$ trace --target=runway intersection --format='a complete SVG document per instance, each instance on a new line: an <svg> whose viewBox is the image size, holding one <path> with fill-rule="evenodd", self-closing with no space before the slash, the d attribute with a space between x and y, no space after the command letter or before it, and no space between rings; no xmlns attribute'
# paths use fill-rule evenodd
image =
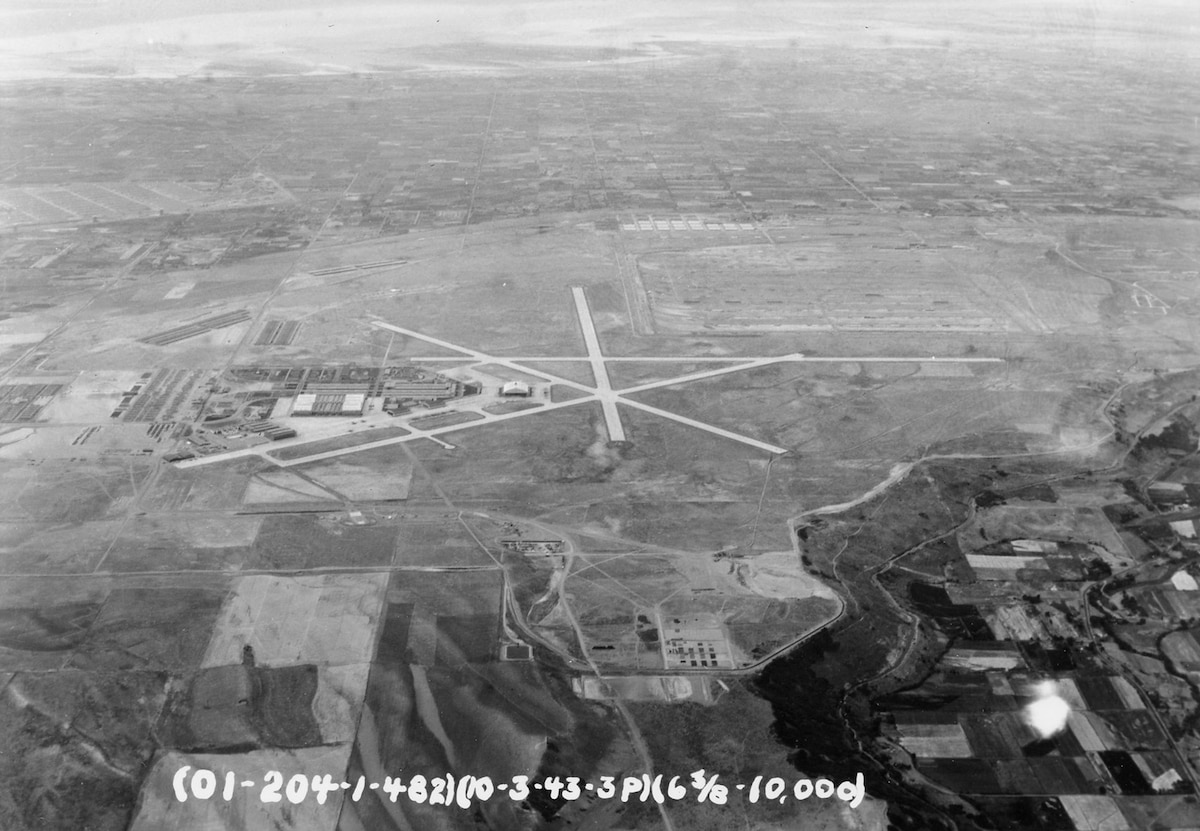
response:
<svg viewBox="0 0 1200 831"><path fill-rule="evenodd" d="M374 318L368 324L376 328L414 338L460 354L456 356L419 359L423 362L451 362L461 366L500 366L584 393L580 397L565 401L548 403L515 412L498 414L467 406L458 409L478 415L476 420L427 429L404 424L407 434L287 460L275 458L266 451L325 440L332 436L303 437L203 456L177 463L180 468L194 467L257 454L282 468L426 438L452 448L439 435L467 430L502 421L535 416L550 411L592 403L599 403L610 442L628 441L620 408L630 407L776 455L786 454L788 449L642 402L629 396L647 391L780 363L817 362L878 362L1003 363L1003 358L961 357L950 358L877 356L810 357L800 353L735 359L694 357L608 356L604 354L584 288L572 287L574 304L587 356L557 356L501 357ZM614 362L652 362L664 362L733 364L618 389L612 386L607 364ZM541 363L557 361L589 362L595 384L579 383L527 365L534 361Z"/></svg>

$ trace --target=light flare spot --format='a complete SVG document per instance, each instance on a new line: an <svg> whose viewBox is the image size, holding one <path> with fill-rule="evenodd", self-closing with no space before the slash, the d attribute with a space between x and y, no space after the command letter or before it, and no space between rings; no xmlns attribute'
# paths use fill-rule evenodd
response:
<svg viewBox="0 0 1200 831"><path fill-rule="evenodd" d="M1058 734L1064 730L1071 710L1070 705L1057 693L1057 685L1047 680L1035 687L1038 697L1024 708L1026 723L1036 731L1040 737L1046 739Z"/></svg>

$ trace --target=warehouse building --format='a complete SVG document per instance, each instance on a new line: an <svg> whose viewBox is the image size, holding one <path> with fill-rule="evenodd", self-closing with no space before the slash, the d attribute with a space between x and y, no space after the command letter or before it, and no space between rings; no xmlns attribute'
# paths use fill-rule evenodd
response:
<svg viewBox="0 0 1200 831"><path fill-rule="evenodd" d="M303 393L296 396L291 412L292 416L312 415L317 396L312 393Z"/></svg>
<svg viewBox="0 0 1200 831"><path fill-rule="evenodd" d="M451 379L439 378L433 380L425 381L408 381L390 382L385 385L386 396L418 401L435 400L456 397L459 393L459 384Z"/></svg>
<svg viewBox="0 0 1200 831"><path fill-rule="evenodd" d="M291 416L353 416L362 415L365 409L366 395L362 393L302 393L297 395L291 411Z"/></svg>

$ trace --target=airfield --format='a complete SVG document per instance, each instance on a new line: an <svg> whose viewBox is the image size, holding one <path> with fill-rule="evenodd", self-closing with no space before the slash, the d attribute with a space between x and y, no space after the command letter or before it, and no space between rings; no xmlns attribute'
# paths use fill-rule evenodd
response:
<svg viewBox="0 0 1200 831"><path fill-rule="evenodd" d="M1161 725L1139 693L1156 670L1117 643L1153 649L1160 632L1113 598L1093 606L1126 641L1093 630L1086 601L1128 569L1156 576L1123 588L1130 603L1189 609L1186 589L1159 586L1191 550L1162 529L1150 488L1167 480L1174 500L1194 481L1189 435L1200 303L1194 89L1183 73L1117 49L1117 80L1097 61L1074 61L1073 28L1024 31L1020 47L949 45L923 29L857 49L808 37L753 52L692 40L604 50L453 46L352 72L298 75L214 57L213 72L189 79L75 76L14 82L0 186L0 721L12 752L0 762L0 826L152 830L162 828L647 828L796 827L797 806L491 800L476 813L342 793L275 814L244 791L228 803L174 800L169 782L180 765L381 780L387 774L611 777L708 769L728 778L868 771L870 798L858 809L807 803L804 828L931 827L973 799L1010 828L1038 810L1066 831L1163 812L1178 829L1197 819L1178 793L1125 793L1092 753L1133 753L1154 780L1184 766L1189 688L1164 680ZM1088 657L1080 694L1086 743L1028 763L1015 709L1068 635ZM1005 709L1004 741L988 744L972 718L929 707L959 685ZM1037 771L1054 776L1054 794L1026 794ZM1018 109L995 97L996 81L1023 94ZM1070 98L1046 79L1071 78ZM1170 648L1192 655L1181 631Z"/></svg>
<svg viewBox="0 0 1200 831"><path fill-rule="evenodd" d="M745 357L737 359L681 357L672 360L680 363L719 363L727 365L618 389L612 388L607 363L644 361L667 366L673 361L659 357L604 357L593 320L583 288L574 286L571 290L580 327L587 349L586 361L596 382L593 387L531 367L531 363L562 362L581 363L579 356L503 357L492 355L381 321L370 321L377 328L468 355L474 363L461 364L462 357L426 357L422 362L455 364L457 368L498 367L582 394L569 400L544 403L514 412L498 413L470 406L453 406L453 412L477 414L472 426L530 416L537 413L596 402L600 404L609 443L627 441L618 403L774 454L785 454L789 448L776 446L643 403L630 395L777 364L809 361L829 363L887 363L918 364L926 371L924 359L896 356L843 358L830 356L808 357L799 354L770 357ZM284 467L304 462L317 461L421 439L431 439L443 433L462 432L466 425L454 424L426 429L410 426L406 435L356 444L352 447L292 456L284 461L261 446L213 454L179 462L179 467L188 468L250 455L262 456ZM976 357L943 357L941 364L1003 364L1002 358ZM326 440L324 435L319 439L286 439L271 445L272 450ZM937 356L930 356L928 362L936 370Z"/></svg>
<svg viewBox="0 0 1200 831"><path fill-rule="evenodd" d="M763 330L757 321L733 338L693 314L642 336L614 252L607 278L574 285L557 277L578 240L606 238L573 222L532 236L516 221L503 229L432 232L423 239L316 247L289 266L263 264L279 283L249 296L231 292L246 264L209 271L220 292L206 307L183 312L174 281L124 334L85 309L62 334L62 350L19 379L40 382L37 416L14 425L0 455L8 460L7 605L15 611L8 668L23 691L22 672L55 668L80 687L75 719L111 684L95 667L116 666L151 686L173 678L148 704L172 748L135 757L150 766L130 827L145 829L222 819L215 807L173 802L157 783L182 764L221 764L279 768L326 766L352 776L415 764L464 770L470 730L505 730L470 763L501 776L539 768L604 771L648 764L667 707L746 708L735 684L852 612L837 583L804 567L788 521L800 508L845 507L886 479L896 460L972 437L970 453L1088 458L1109 433L1096 415L1111 387L1056 388L1055 373L1015 352L1029 335L1014 316L994 344L973 331L945 330L921 340L890 330ZM330 366L323 353L366 367L400 367L480 391L385 413L383 392L352 416L295 415L285 367ZM587 736L602 727L583 702L626 708L598 758L538 756L544 736ZM351 810L367 825L393 809L383 802L355 806L343 799L302 819L330 829ZM472 258L491 258L497 235L520 241L525 271L496 277ZM32 662L19 647L49 619L80 633L53 641L54 659ZM244 684L271 692L263 715L238 715L237 697ZM179 328L255 303L257 311L205 332ZM297 435L273 441L245 430L259 416ZM34 614L33 599L53 583L62 599ZM449 692L482 673L476 692L462 699ZM530 393L507 400L498 390L516 380ZM408 821L433 821L430 811L407 805ZM448 268L458 277L453 294L443 291ZM880 351L846 348L860 337ZM281 321L295 321L280 344Z"/></svg>

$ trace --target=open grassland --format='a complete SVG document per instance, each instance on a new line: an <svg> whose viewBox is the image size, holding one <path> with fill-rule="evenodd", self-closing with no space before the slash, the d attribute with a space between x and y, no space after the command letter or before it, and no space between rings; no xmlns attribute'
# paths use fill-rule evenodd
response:
<svg viewBox="0 0 1200 831"><path fill-rule="evenodd" d="M1058 441L1058 432L1068 426L1061 423L1060 411L1069 396L1049 379L1040 382L1035 375L1026 384L1007 379L999 368L976 369L962 377L941 377L920 371L923 365L913 365L909 375L886 377L866 369L870 364L846 362L837 373L831 369L814 371L804 364L779 364L636 394L633 398L802 452L827 454L839 459L901 458L923 447L969 435L980 452L986 452L988 441L1008 432L1028 433L1029 449L1040 449ZM1080 426L1096 423L1098 413L1091 412Z"/></svg>
<svg viewBox="0 0 1200 831"><path fill-rule="evenodd" d="M213 640L209 644L202 663L206 667L242 663L243 646L250 645L256 660L271 665L317 662L323 664L351 664L368 662L372 656L372 633L379 620L386 576L378 574L362 574L285 578L265 575L244 577L237 581L222 609Z"/></svg>
<svg viewBox="0 0 1200 831"><path fill-rule="evenodd" d="M217 517L157 516L138 517L127 524L120 539L104 561L104 567L115 572L195 570L218 570L230 568L273 569L315 568L333 566L369 567L390 565L397 531L395 524L358 525L345 520L345 514L281 514Z"/></svg>
<svg viewBox="0 0 1200 831"><path fill-rule="evenodd" d="M6 519L45 522L80 522L122 515L152 468L147 461L127 457L123 458L91 460L80 462L73 460L51 460L32 465L0 465L0 516Z"/></svg>
<svg viewBox="0 0 1200 831"><path fill-rule="evenodd" d="M302 319L305 323L296 345L315 355L344 348L346 329L355 330L370 316L460 345L500 355L582 355L582 344L574 319L570 295L563 290L562 274L571 274L574 285L610 281L611 269L601 239L577 230L529 238L521 230L501 227L479 231L473 245L460 252L457 239L428 240L414 249L422 255L400 268L353 276L353 292L342 286L348 275L326 277L316 284L306 281L287 286L272 307L283 317ZM415 253L412 244L366 245L314 255L312 264L339 261L352 262L385 257L388 250ZM416 339L373 336L374 352L390 346L392 357L453 354ZM477 322L479 314L487 315L490 324L482 329Z"/></svg>
<svg viewBox="0 0 1200 831"><path fill-rule="evenodd" d="M3 594L4 626L0 669L12 671L70 666L81 669L187 669L199 664L227 589L228 577L205 575L184 577L123 579L55 577L51 580L36 578L6 580ZM50 604L39 598L49 584L55 586L55 599Z"/></svg>
<svg viewBox="0 0 1200 831"><path fill-rule="evenodd" d="M150 763L162 740L156 730L173 678L188 675L199 666L229 584L225 577L119 580L103 578L6 579L0 593L0 669L8 692L0 701L4 738L13 752L0 761L0 778L22 786L0 805L0 816L5 827L126 827L136 802L141 770Z"/></svg>
<svg viewBox="0 0 1200 831"><path fill-rule="evenodd" d="M495 561L480 546L478 542L457 519L430 519L423 521L405 521L399 525L394 563L399 566L437 566L444 567L494 565Z"/></svg>

